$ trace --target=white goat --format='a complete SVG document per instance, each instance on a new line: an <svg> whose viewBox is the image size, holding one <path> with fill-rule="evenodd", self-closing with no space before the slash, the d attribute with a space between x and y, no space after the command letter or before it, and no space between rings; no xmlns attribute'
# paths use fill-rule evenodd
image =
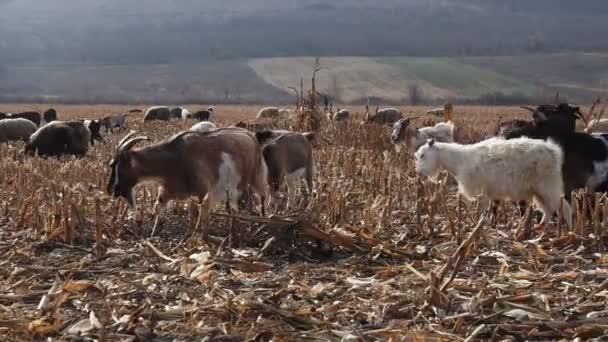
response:
<svg viewBox="0 0 608 342"><path fill-rule="evenodd" d="M190 128L190 131L207 132L217 129L217 127L214 123L207 121L197 123Z"/></svg>
<svg viewBox="0 0 608 342"><path fill-rule="evenodd" d="M563 193L562 166L564 157L561 148L551 140L545 141L522 137L509 140L493 138L470 145L435 142L432 138L415 153L415 172L435 179L441 170L445 170L457 180L459 192L469 201L479 195L483 195L492 200L506 200L519 201L533 199L543 212L542 224L546 224L560 206L560 197ZM565 200L563 206L566 223L572 225L571 208Z"/></svg>

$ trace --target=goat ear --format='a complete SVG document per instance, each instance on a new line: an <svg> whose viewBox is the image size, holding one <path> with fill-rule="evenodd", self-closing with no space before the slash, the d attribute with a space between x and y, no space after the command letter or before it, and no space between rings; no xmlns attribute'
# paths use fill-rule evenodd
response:
<svg viewBox="0 0 608 342"><path fill-rule="evenodd" d="M535 111L533 114L533 118L534 122L539 122L546 121L547 119L546 114L540 111Z"/></svg>

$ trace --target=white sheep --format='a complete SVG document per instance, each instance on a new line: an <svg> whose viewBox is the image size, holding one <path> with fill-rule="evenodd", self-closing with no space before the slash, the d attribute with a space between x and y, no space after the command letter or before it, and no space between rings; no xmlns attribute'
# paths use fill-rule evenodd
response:
<svg viewBox="0 0 608 342"><path fill-rule="evenodd" d="M265 107L260 110L256 116L256 120L261 119L275 119L281 117L281 111L276 107Z"/></svg>
<svg viewBox="0 0 608 342"><path fill-rule="evenodd" d="M595 119L589 122L587 126L584 130L587 133L608 133L608 118L603 118L605 119Z"/></svg>
<svg viewBox="0 0 608 342"><path fill-rule="evenodd" d="M207 132L212 131L217 129L217 126L211 122L207 121L197 123L190 128L190 131Z"/></svg>
<svg viewBox="0 0 608 342"><path fill-rule="evenodd" d="M459 193L467 200L471 200L480 194L492 200L504 200L519 201L533 199L543 213L541 225L547 224L553 214L557 212L560 205L560 197L563 193L564 186L562 176L563 153L560 147L550 139L546 141L522 137L514 139L493 138L470 145L435 142L432 138L415 153L415 163L416 173L435 179L441 170L445 170L457 180ZM567 201L563 201L564 216L567 224L571 226L572 218L571 209Z"/></svg>
<svg viewBox="0 0 608 342"><path fill-rule="evenodd" d="M28 141L30 136L35 132L38 128L33 122L27 119L21 118L15 118L11 119L9 118L7 119L0 120L0 142L3 142L15 140L19 140Z"/></svg>

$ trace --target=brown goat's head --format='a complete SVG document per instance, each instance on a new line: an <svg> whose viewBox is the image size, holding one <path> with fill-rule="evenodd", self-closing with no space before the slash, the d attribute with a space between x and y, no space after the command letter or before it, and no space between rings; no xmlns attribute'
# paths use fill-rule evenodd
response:
<svg viewBox="0 0 608 342"><path fill-rule="evenodd" d="M136 132L132 132L120 141L115 156L110 163L111 173L107 187L107 193L115 197L124 197L132 208L134 203L132 191L139 181L139 177L134 167L133 158L133 153L131 149L135 144L141 141L149 141L148 137L142 136L133 138Z"/></svg>

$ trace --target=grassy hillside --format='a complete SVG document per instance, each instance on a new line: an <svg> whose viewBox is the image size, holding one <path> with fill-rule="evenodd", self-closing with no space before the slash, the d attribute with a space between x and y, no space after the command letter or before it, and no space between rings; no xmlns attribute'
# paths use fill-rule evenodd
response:
<svg viewBox="0 0 608 342"><path fill-rule="evenodd" d="M370 57L321 57L320 62L324 69L318 73L318 89L343 103L359 102L369 97L375 97L386 103L411 104L412 89L416 89L418 103L435 103L447 100L502 104L528 102L551 97L558 91L571 101L589 102L608 91L608 54L590 54L580 53L522 56L461 58L413 57L374 58ZM224 103L260 103L293 101L293 96L287 87L298 87L302 77L309 83L314 63L314 57L287 57L180 64L127 65L10 66L0 71L0 100L9 101L21 100L105 102Z"/></svg>
<svg viewBox="0 0 608 342"><path fill-rule="evenodd" d="M508 95L523 94L521 95L535 96L538 90L534 85L526 81L522 81L498 72L485 68L463 63L451 58L396 58L382 59L382 61L388 64L397 66L403 70L414 78L424 80L441 89L449 89L459 97L477 98L485 94L499 92Z"/></svg>
<svg viewBox="0 0 608 342"><path fill-rule="evenodd" d="M464 58L459 60L460 62L500 73L524 81L542 85L551 89L558 90L563 94L576 98L588 99L605 95L608 90L608 53L563 53L559 54L518 56Z"/></svg>

